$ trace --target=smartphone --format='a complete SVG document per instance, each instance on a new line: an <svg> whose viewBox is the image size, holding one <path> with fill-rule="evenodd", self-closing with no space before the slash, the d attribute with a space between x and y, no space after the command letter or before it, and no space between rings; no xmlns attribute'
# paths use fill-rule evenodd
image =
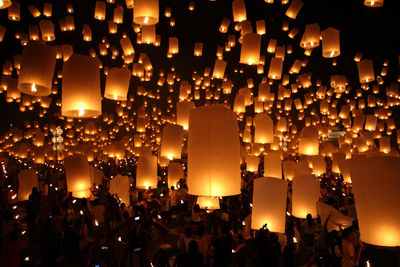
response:
<svg viewBox="0 0 400 267"><path fill-rule="evenodd" d="M101 249L104 250L108 250L108 246L101 246Z"/></svg>
<svg viewBox="0 0 400 267"><path fill-rule="evenodd" d="M141 248L135 248L134 251L137 252L141 250Z"/></svg>
<svg viewBox="0 0 400 267"><path fill-rule="evenodd" d="M138 216L137 216L135 217L135 221L137 221L141 218Z"/></svg>

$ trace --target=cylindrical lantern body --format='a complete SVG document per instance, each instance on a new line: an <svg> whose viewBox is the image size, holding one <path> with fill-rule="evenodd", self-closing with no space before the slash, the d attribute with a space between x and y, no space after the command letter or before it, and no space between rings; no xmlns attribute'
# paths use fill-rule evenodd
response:
<svg viewBox="0 0 400 267"><path fill-rule="evenodd" d="M267 228L272 232L284 233L285 231L286 210L287 188L287 181L270 178L258 178L254 180L254 185L251 221L251 229L259 230L266 224Z"/></svg>
<svg viewBox="0 0 400 267"><path fill-rule="evenodd" d="M106 3L103 1L96 1L95 6L94 18L98 20L105 20L106 14Z"/></svg>
<svg viewBox="0 0 400 267"><path fill-rule="evenodd" d="M106 98L121 101L126 101L127 99L127 95L131 76L131 72L128 68L124 67L122 68L111 68L111 69L108 74L106 80L106 84L104 96Z"/></svg>
<svg viewBox="0 0 400 267"><path fill-rule="evenodd" d="M26 94L38 96L47 96L51 94L52 82L56 61L56 49L52 46L36 42L30 42L24 49L22 54L20 74L18 81L18 89L22 92Z"/></svg>
<svg viewBox="0 0 400 267"><path fill-rule="evenodd" d="M182 146L184 133L183 127L180 125L178 125L169 124L164 126L162 138L161 149L161 156L170 159L170 160L175 159L180 159L181 157Z"/></svg>
<svg viewBox="0 0 400 267"><path fill-rule="evenodd" d="M112 194L116 194L122 203L125 203L126 206L130 206L130 198L129 194L130 188L129 177L118 174L113 178L110 181L110 193Z"/></svg>
<svg viewBox="0 0 400 267"><path fill-rule="evenodd" d="M301 131L299 139L299 154L306 155L318 155L319 151L319 134L316 128L312 126L308 126L310 127L304 127Z"/></svg>
<svg viewBox="0 0 400 267"><path fill-rule="evenodd" d="M83 118L101 115L101 98L100 81L99 64L98 60L89 56L78 55L74 54L70 58L64 65L63 71L62 92L62 115L68 117L79 117Z"/></svg>
<svg viewBox="0 0 400 267"><path fill-rule="evenodd" d="M190 111L195 108L195 106L193 102L187 101L182 101L184 102L180 102L176 103L177 119L177 124L182 126L185 129L183 130L188 130L189 123L189 119Z"/></svg>
<svg viewBox="0 0 400 267"><path fill-rule="evenodd" d="M254 119L255 131L255 137L254 142L264 144L273 142L273 123L272 119L265 113L261 113L256 115Z"/></svg>
<svg viewBox="0 0 400 267"><path fill-rule="evenodd" d="M74 155L64 159L64 164L67 186L67 190L72 193L73 196L79 198L90 198L91 178L91 173L90 166L85 156L81 155Z"/></svg>
<svg viewBox="0 0 400 267"><path fill-rule="evenodd" d="M250 155L247 155L245 161L246 161L247 171L250 172L258 172L258 168L260 160L259 157Z"/></svg>
<svg viewBox="0 0 400 267"><path fill-rule="evenodd" d="M340 55L340 34L339 30L329 27L329 28L321 32L322 38L322 53L323 57L328 58L332 58L336 57Z"/></svg>
<svg viewBox="0 0 400 267"><path fill-rule="evenodd" d="M289 6L285 14L288 17L292 19L296 19L298 13L302 7L304 3L300 0L293 0Z"/></svg>
<svg viewBox="0 0 400 267"><path fill-rule="evenodd" d="M261 40L261 36L255 33L247 33L249 34L244 35L241 50L240 61L239 63L251 65L255 64L257 65L259 64L260 56Z"/></svg>
<svg viewBox="0 0 400 267"><path fill-rule="evenodd" d="M365 59L357 63L359 78L360 83L368 83L374 80L375 80L373 64L373 61L369 59Z"/></svg>
<svg viewBox="0 0 400 267"><path fill-rule="evenodd" d="M398 176L400 172L400 159L391 157L374 157L370 158L358 159L353 162L350 170L358 221L360 232L360 238L363 242L379 246L387 246L389 247L400 246L400 215L399 210L400 196L399 191L400 185L400 181Z"/></svg>
<svg viewBox="0 0 400 267"><path fill-rule="evenodd" d="M173 187L177 188L177 183L178 183L180 179L184 178L184 165L178 162L170 162L168 166L168 187L175 186Z"/></svg>
<svg viewBox="0 0 400 267"><path fill-rule="evenodd" d="M286 160L282 162L283 168L283 173L286 180L292 181L295 175L295 170L296 166L295 162L288 160Z"/></svg>
<svg viewBox="0 0 400 267"><path fill-rule="evenodd" d="M320 28L317 22L312 24L306 25L304 34L300 43L300 46L305 49L311 49L315 47L319 46L320 36Z"/></svg>
<svg viewBox="0 0 400 267"><path fill-rule="evenodd" d="M21 170L18 174L18 192L17 196L19 201L25 201L29 199L29 195L32 193L32 189L35 187L39 189L38 176L37 178L36 170L32 169L27 169L25 170Z"/></svg>
<svg viewBox="0 0 400 267"><path fill-rule="evenodd" d="M138 163L137 168L136 182L136 186L140 188L156 188L157 186L157 158L156 156L152 154L151 148L147 147L143 147L141 148L140 149L140 154Z"/></svg>
<svg viewBox="0 0 400 267"><path fill-rule="evenodd" d="M299 218L306 218L307 214L311 214L313 218L317 217L316 205L319 198L320 190L320 185L318 180L315 176L311 175L302 175L298 176L295 176L293 180L292 193L292 215Z"/></svg>
<svg viewBox="0 0 400 267"><path fill-rule="evenodd" d="M134 23L141 25L153 25L158 23L159 19L159 1L157 0L135 0L134 3L133 19Z"/></svg>
<svg viewBox="0 0 400 267"><path fill-rule="evenodd" d="M281 79L282 70L283 66L283 61L281 58L273 57L271 60L268 74L268 78L272 79L277 80Z"/></svg>
<svg viewBox="0 0 400 267"><path fill-rule="evenodd" d="M282 177L282 171L281 156L279 152L271 152L264 156L264 176L267 177L271 177L281 179Z"/></svg>
<svg viewBox="0 0 400 267"><path fill-rule="evenodd" d="M238 22L245 21L247 18L246 12L245 1L243 0L235 0L232 2L232 6L233 18L234 22Z"/></svg>
<svg viewBox="0 0 400 267"><path fill-rule="evenodd" d="M190 114L188 140L188 179L189 194L201 196L227 196L240 194L241 190L240 161L240 147L238 126L235 114L228 108L222 105L212 105L193 109Z"/></svg>

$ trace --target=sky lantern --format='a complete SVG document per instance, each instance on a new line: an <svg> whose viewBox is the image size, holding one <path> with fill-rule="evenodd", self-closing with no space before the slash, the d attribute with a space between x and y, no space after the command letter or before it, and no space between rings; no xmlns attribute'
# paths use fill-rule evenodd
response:
<svg viewBox="0 0 400 267"><path fill-rule="evenodd" d="M228 196L240 194L241 183L240 168L240 153L239 132L235 114L228 108L223 105L211 105L197 108L191 111L189 122L188 145L188 174L187 181L189 189L189 194L201 196Z"/></svg>
<svg viewBox="0 0 400 267"><path fill-rule="evenodd" d="M159 19L159 1L157 0L135 0L134 2L133 15L133 22L140 25L153 25L158 23Z"/></svg>
<svg viewBox="0 0 400 267"><path fill-rule="evenodd" d="M64 65L63 71L62 90L62 115L68 117L77 117L83 118L99 116L102 112L101 107L101 98L100 81L99 64L98 60L89 56L74 54L70 58Z"/></svg>
<svg viewBox="0 0 400 267"><path fill-rule="evenodd" d="M305 175L295 176L293 180L292 193L292 215L299 218L306 218L307 214L311 214L313 218L317 218L317 212L316 205L319 198L320 192L320 185L319 181L315 176L310 174L311 175Z"/></svg>
<svg viewBox="0 0 400 267"><path fill-rule="evenodd" d="M42 20L44 19L40 20L39 25L42 38L43 41L48 42L54 41L55 39L54 29L55 27L53 22L49 20Z"/></svg>
<svg viewBox="0 0 400 267"><path fill-rule="evenodd" d="M244 34L241 50L240 59L239 63L251 65L258 65L260 58L261 36L255 33L249 33L245 35Z"/></svg>
<svg viewBox="0 0 400 267"><path fill-rule="evenodd" d="M111 68L108 74L106 79L106 83L104 97L108 99L122 101L126 101L131 77L131 73L129 69L125 67L121 68L119 68L113 67L115 68Z"/></svg>
<svg viewBox="0 0 400 267"><path fill-rule="evenodd" d="M38 178L36 172L36 170L32 169L24 169L26 170L21 170L18 174L18 192L17 196L19 201L25 201L29 199L29 195L32 193L32 189L35 187L39 189L39 185Z"/></svg>
<svg viewBox="0 0 400 267"><path fill-rule="evenodd" d="M178 183L180 179L184 178L184 167L182 163L176 162L170 162L168 165L168 187L175 186L173 187L177 188L177 183Z"/></svg>
<svg viewBox="0 0 400 267"><path fill-rule="evenodd" d="M125 203L126 206L130 206L130 197L129 193L130 189L129 177L127 176L122 176L121 174L117 174L115 177L110 180L110 193L112 194L116 194L122 203Z"/></svg>
<svg viewBox="0 0 400 267"><path fill-rule="evenodd" d="M95 6L94 18L101 21L104 20L105 20L106 14L106 3L103 1L96 1Z"/></svg>
<svg viewBox="0 0 400 267"><path fill-rule="evenodd" d="M255 137L254 142L264 144L273 142L273 123L272 119L266 114L264 113L260 113L255 116L254 120L255 132Z"/></svg>
<svg viewBox="0 0 400 267"><path fill-rule="evenodd" d="M247 171L250 172L258 172L258 168L260 160L259 157L250 155L247 155L245 160L246 162Z"/></svg>
<svg viewBox="0 0 400 267"><path fill-rule="evenodd" d="M265 226L272 232L285 233L287 188L288 184L288 181L271 178L256 178L254 181L254 185L251 220L251 229L259 230Z"/></svg>
<svg viewBox="0 0 400 267"><path fill-rule="evenodd" d="M286 160L282 162L283 167L283 171L284 177L286 180L292 181L295 175L295 170L296 166L295 162L294 162L290 160Z"/></svg>
<svg viewBox="0 0 400 267"><path fill-rule="evenodd" d="M266 154L264 157L264 176L267 177L271 177L275 178L282 179L282 169L281 156L279 152L273 152Z"/></svg>
<svg viewBox="0 0 400 267"><path fill-rule="evenodd" d="M23 93L36 96L47 96L51 94L52 82L56 61L56 50L51 46L42 43L34 42L30 42L24 49L22 54L20 75L18 81L18 89Z"/></svg>
<svg viewBox="0 0 400 267"><path fill-rule="evenodd" d="M8 6L8 19L12 21L20 21L20 3L16 1L15 1L10 5L12 6ZM2 1L4 4L4 6L8 5L12 2L11 1L6 1L2 0Z"/></svg>
<svg viewBox="0 0 400 267"><path fill-rule="evenodd" d="M234 0L232 3L232 8L233 18L234 22L241 22L247 20L247 16L246 12L245 1L243 0Z"/></svg>
<svg viewBox="0 0 400 267"><path fill-rule="evenodd" d="M223 79L227 63L227 62L223 60L217 59L215 62L212 77L218 79Z"/></svg>
<svg viewBox="0 0 400 267"><path fill-rule="evenodd" d="M183 102L178 102L176 103L177 117L177 124L181 125L182 126L184 130L188 130L189 124L189 117L191 110L195 108L195 106L193 102L189 101L181 101Z"/></svg>
<svg viewBox="0 0 400 267"><path fill-rule="evenodd" d="M369 59L364 59L357 63L359 78L360 83L368 83L374 80L375 80L374 70L373 65L373 61Z"/></svg>
<svg viewBox="0 0 400 267"><path fill-rule="evenodd" d="M271 58L269 70L268 74L268 78L275 80L279 80L281 79L283 64L283 60L280 58L274 57L272 58Z"/></svg>
<svg viewBox="0 0 400 267"><path fill-rule="evenodd" d="M91 186L91 175L90 166L85 156L81 155L75 155L64 158L64 164L67 186L67 190L72 193L73 196L79 198L89 198L91 193L90 190Z"/></svg>
<svg viewBox="0 0 400 267"><path fill-rule="evenodd" d="M381 136L383 137L379 138L379 151L386 154L390 152L391 151L390 142L390 136Z"/></svg>
<svg viewBox="0 0 400 267"><path fill-rule="evenodd" d="M304 4L301 0L293 0L289 6L285 14L288 17L292 19L296 19L297 16L300 10Z"/></svg>
<svg viewBox="0 0 400 267"><path fill-rule="evenodd" d="M360 238L363 242L374 245L391 247L400 246L400 214L398 211L398 205L400 202L400 196L397 189L400 188L400 181L397 176L400 172L400 159L392 157L372 157L355 160L350 168L351 177L356 209L360 232Z"/></svg>
<svg viewBox="0 0 400 267"><path fill-rule="evenodd" d="M120 44L124 54L126 56L134 55L135 54L135 50L134 50L133 46L129 37L125 38L121 38L120 40Z"/></svg>
<svg viewBox="0 0 400 267"><path fill-rule="evenodd" d="M176 159L180 159L181 157L182 146L184 133L183 127L180 125L169 124L164 126L162 138L161 149L161 155L162 157L166 157L171 160Z"/></svg>
<svg viewBox="0 0 400 267"><path fill-rule="evenodd" d="M321 32L322 40L322 54L324 58L332 58L336 57L340 55L340 31L331 27L329 27L329 28Z"/></svg>
<svg viewBox="0 0 400 267"><path fill-rule="evenodd" d="M370 7L382 7L384 3L384 0L364 0L364 5Z"/></svg>
<svg viewBox="0 0 400 267"><path fill-rule="evenodd" d="M305 49L311 49L316 47L319 46L320 36L320 28L317 22L312 24L310 24L306 25L304 33L300 43L300 46Z"/></svg>
<svg viewBox="0 0 400 267"><path fill-rule="evenodd" d="M152 152L151 148L147 147L140 147L140 154L138 163L137 167L136 182L136 186L140 188L157 188L157 158Z"/></svg>
<svg viewBox="0 0 400 267"><path fill-rule="evenodd" d="M311 126L309 127L305 127L301 130L299 140L299 154L306 155L318 155L319 151L319 134L315 127Z"/></svg>

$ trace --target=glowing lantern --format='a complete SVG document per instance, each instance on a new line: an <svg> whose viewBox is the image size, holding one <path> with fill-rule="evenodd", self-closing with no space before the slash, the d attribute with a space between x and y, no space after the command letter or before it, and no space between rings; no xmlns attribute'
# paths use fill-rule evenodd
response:
<svg viewBox="0 0 400 267"><path fill-rule="evenodd" d="M281 156L279 152L272 152L264 156L264 176L267 177L271 177L281 179L282 177L282 169Z"/></svg>
<svg viewBox="0 0 400 267"><path fill-rule="evenodd" d="M251 220L251 229L259 230L265 226L272 232L284 233L285 231L287 187L287 181L270 178L258 178L254 180L254 185Z"/></svg>
<svg viewBox="0 0 400 267"><path fill-rule="evenodd" d="M283 61L281 58L273 57L271 60L268 74L268 78L275 80L277 80L281 79L282 70L283 66Z"/></svg>
<svg viewBox="0 0 400 267"><path fill-rule="evenodd" d="M311 126L309 127L304 127L301 131L299 139L299 154L308 155L318 155L319 151L319 134L315 127Z"/></svg>
<svg viewBox="0 0 400 267"><path fill-rule="evenodd" d="M179 51L179 45L178 38L176 37L169 37L169 43L168 52L172 54L177 54Z"/></svg>
<svg viewBox="0 0 400 267"><path fill-rule="evenodd" d="M384 0L364 0L364 5L370 7L379 7L383 6L384 2Z"/></svg>
<svg viewBox="0 0 400 267"><path fill-rule="evenodd" d="M121 101L126 101L127 99L127 94L128 92L131 75L131 73L129 69L125 67L121 68L119 68L113 67L115 68L111 68L108 74L106 79L106 83L104 97L108 99L116 100Z"/></svg>
<svg viewBox="0 0 400 267"><path fill-rule="evenodd" d="M338 163L340 171L340 172L343 177L344 182L347 183L351 183L351 179L350 170L351 166L353 163L354 162L350 159L347 159Z"/></svg>
<svg viewBox="0 0 400 267"><path fill-rule="evenodd" d="M54 27L55 27L52 21L42 20L39 23L40 30L41 32L42 40L46 42L54 41L55 40Z"/></svg>
<svg viewBox="0 0 400 267"><path fill-rule="evenodd" d="M246 9L244 0L234 0L232 3L232 8L233 18L234 22L241 22L247 20Z"/></svg>
<svg viewBox="0 0 400 267"><path fill-rule="evenodd" d="M89 56L86 56L74 54L70 58L64 65L63 71L62 92L62 115L68 117L79 117L84 118L97 116L101 114L101 96L100 83L99 64L98 60Z"/></svg>
<svg viewBox="0 0 400 267"><path fill-rule="evenodd" d="M12 4L11 0L3 0L1 1L0 2L0 9L5 9L11 6Z"/></svg>
<svg viewBox="0 0 400 267"><path fill-rule="evenodd" d="M11 6L8 7L8 19L14 21L20 21L20 3L15 1L13 2L12 2ZM3 3L7 5L12 1L5 0L2 0Z"/></svg>
<svg viewBox="0 0 400 267"><path fill-rule="evenodd" d="M350 169L351 176L358 221L360 232L360 238L363 242L379 246L385 246L392 247L400 245L400 215L398 211L398 203L400 203L400 197L398 190L400 183L398 176L400 172L400 159L391 157L375 157L355 160Z"/></svg>
<svg viewBox="0 0 400 267"><path fill-rule="evenodd" d="M116 194L120 200L121 202L126 204L126 206L130 206L130 202L129 189L130 188L129 177L118 174L113 178L110 181L110 189L109 189L111 194Z"/></svg>
<svg viewBox="0 0 400 267"><path fill-rule="evenodd" d="M96 1L95 6L94 18L98 20L105 20L106 14L106 3L102 1Z"/></svg>
<svg viewBox="0 0 400 267"><path fill-rule="evenodd" d="M17 198L18 196L18 201L25 201L29 199L29 196L32 192L32 188L37 187L35 188L39 188L38 178L35 170L33 169L27 169L25 170L21 170L18 174L18 191Z"/></svg>
<svg viewBox="0 0 400 267"><path fill-rule="evenodd" d="M295 170L296 166L295 162L288 160L282 162L283 167L283 171L284 177L286 180L292 181L295 175Z"/></svg>
<svg viewBox="0 0 400 267"><path fill-rule="evenodd" d="M258 168L260 160L257 156L247 155L245 160L246 162L247 171L250 172L258 172Z"/></svg>
<svg viewBox="0 0 400 267"><path fill-rule="evenodd" d="M159 19L159 1L157 0L135 0L134 3L133 19L134 23L141 25L153 25L158 23Z"/></svg>
<svg viewBox="0 0 400 267"><path fill-rule="evenodd" d="M169 187L174 186L176 189L178 183L180 179L184 178L184 168L183 164L176 162L170 162L168 165L168 185Z"/></svg>
<svg viewBox="0 0 400 267"><path fill-rule="evenodd" d="M304 34L300 43L300 46L305 49L310 49L319 46L320 36L320 28L317 22L312 24L306 25Z"/></svg>
<svg viewBox="0 0 400 267"><path fill-rule="evenodd" d="M226 61L217 59L215 62L214 68L213 72L212 77L218 79L222 79L224 76L225 70L227 63Z"/></svg>
<svg viewBox="0 0 400 267"><path fill-rule="evenodd" d="M255 33L249 33L245 35L244 34L241 50L240 58L240 62L239 63L251 65L255 65L254 64L258 65L260 58L261 36Z"/></svg>
<svg viewBox="0 0 400 267"><path fill-rule="evenodd" d="M262 113L256 115L254 119L255 129L255 138L254 142L264 144L273 142L273 122L271 118L266 114Z"/></svg>
<svg viewBox="0 0 400 267"><path fill-rule="evenodd" d="M148 44L152 44L156 42L156 29L155 25L143 25L142 28L142 42Z"/></svg>
<svg viewBox="0 0 400 267"><path fill-rule="evenodd" d="M190 112L195 106L193 102L187 101L182 101L184 102L180 102L176 103L177 117L177 124L182 126L184 130L188 130L189 122L189 118Z"/></svg>
<svg viewBox="0 0 400 267"><path fill-rule="evenodd" d="M375 80L373 64L373 61L368 59L365 59L357 63L359 78L360 83L368 83L374 80Z"/></svg>
<svg viewBox="0 0 400 267"><path fill-rule="evenodd" d="M286 132L287 130L287 121L285 117L284 117L282 118L281 118L278 120L276 128L278 132Z"/></svg>
<svg viewBox="0 0 400 267"><path fill-rule="evenodd" d="M289 6L285 14L288 17L292 19L296 19L298 13L302 7L304 3L300 0L293 0Z"/></svg>
<svg viewBox="0 0 400 267"><path fill-rule="evenodd" d="M390 152L391 151L390 144L390 137L388 136L381 136L383 137L379 138L379 151L384 153L386 154Z"/></svg>
<svg viewBox="0 0 400 267"><path fill-rule="evenodd" d="M56 62L56 50L54 47L40 43L30 42L27 47L25 47L22 54L20 75L18 81L18 89L22 92L26 94L40 96L46 96L51 94L52 80Z"/></svg>
<svg viewBox="0 0 400 267"><path fill-rule="evenodd" d="M313 218L317 217L316 205L319 198L320 190L320 184L318 180L315 176L311 175L302 175L298 176L295 176L293 180L292 193L292 215L299 218L306 218L307 214L311 214Z"/></svg>
<svg viewBox="0 0 400 267"><path fill-rule="evenodd" d="M201 196L227 196L240 194L241 183L240 168L240 148L238 127L235 114L228 108L223 105L212 105L193 109L190 114L188 140L188 176L187 180L189 189L189 194Z"/></svg>
<svg viewBox="0 0 400 267"><path fill-rule="evenodd" d="M128 36L127 38L124 38L120 39L120 44L124 54L126 56L134 55L135 51L132 45L131 41Z"/></svg>
<svg viewBox="0 0 400 267"><path fill-rule="evenodd" d="M64 164L67 186L67 190L72 193L73 196L79 198L90 198L91 178L91 173L90 166L85 156L81 155L74 155L68 157L64 159Z"/></svg>
<svg viewBox="0 0 400 267"><path fill-rule="evenodd" d="M162 138L161 151L161 155L162 157L166 157L171 160L174 159L181 159L182 144L184 132L183 127L180 125L167 124L169 125L164 126Z"/></svg>
<svg viewBox="0 0 400 267"><path fill-rule="evenodd" d="M136 186L140 188L156 188L157 186L157 157L152 154L151 148L147 147L144 147L140 148L140 154L138 163L137 168L136 182Z"/></svg>
<svg viewBox="0 0 400 267"><path fill-rule="evenodd" d="M364 129L370 131L374 131L376 129L377 123L377 117L376 117L372 115L367 115L366 118Z"/></svg>
<svg viewBox="0 0 400 267"><path fill-rule="evenodd" d="M322 53L323 57L328 58L332 58L336 57L340 55L340 34L339 30L337 30L331 27L329 27L329 28L321 32L322 40Z"/></svg>

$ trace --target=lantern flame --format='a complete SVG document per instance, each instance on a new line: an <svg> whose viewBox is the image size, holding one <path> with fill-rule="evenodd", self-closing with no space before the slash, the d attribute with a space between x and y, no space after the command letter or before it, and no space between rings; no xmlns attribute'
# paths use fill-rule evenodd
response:
<svg viewBox="0 0 400 267"><path fill-rule="evenodd" d="M147 24L149 21L149 17L146 16L144 20L144 24Z"/></svg>
<svg viewBox="0 0 400 267"><path fill-rule="evenodd" d="M34 82L31 87L31 92L37 92L37 89ZM2 0L0 0L0 1L1 1ZM1 4L1 3L0 2L0 4Z"/></svg>

